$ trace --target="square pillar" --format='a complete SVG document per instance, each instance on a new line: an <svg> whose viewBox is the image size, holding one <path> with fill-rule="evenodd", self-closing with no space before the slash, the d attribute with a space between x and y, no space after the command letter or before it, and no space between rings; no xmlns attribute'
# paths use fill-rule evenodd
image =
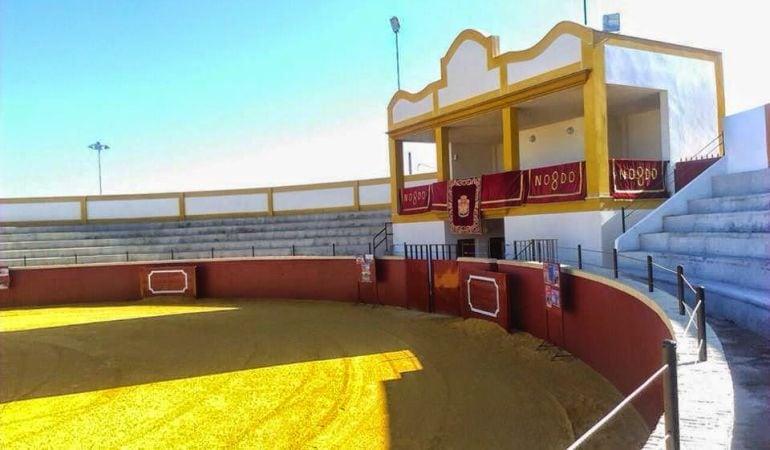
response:
<svg viewBox="0 0 770 450"><path fill-rule="evenodd" d="M518 123L518 112L516 108L510 107L504 107L502 110L502 121L503 153L502 157L503 163L503 171L519 170L520 166L519 128Z"/></svg>
<svg viewBox="0 0 770 450"><path fill-rule="evenodd" d="M584 150L586 165L586 174L587 198L606 197L610 196L609 173L608 130L607 107L607 92L605 80L604 57L604 46L598 46L591 49L593 63L593 67L583 88L584 124L585 125Z"/></svg>
<svg viewBox="0 0 770 450"><path fill-rule="evenodd" d="M391 208L392 214L397 215L399 211L399 207L400 199L399 192L404 186L403 153L403 142L390 137L389 138L389 154L390 176L391 204Z"/></svg>
<svg viewBox="0 0 770 450"><path fill-rule="evenodd" d="M442 181L450 179L450 166L451 162L449 158L449 143L448 128L444 127L436 127L434 130L435 143L436 147L437 177L437 181Z"/></svg>

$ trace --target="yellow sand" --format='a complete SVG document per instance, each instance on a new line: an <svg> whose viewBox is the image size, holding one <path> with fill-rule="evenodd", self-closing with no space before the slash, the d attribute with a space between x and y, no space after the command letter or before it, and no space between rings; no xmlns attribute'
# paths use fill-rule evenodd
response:
<svg viewBox="0 0 770 450"><path fill-rule="evenodd" d="M91 306L0 311L0 448L217 448L504 448L541 449L564 448L621 399L615 388L578 360L550 360L553 352L536 350L539 341L524 333L510 335L491 323L418 313L394 308L311 301L184 301L144 301L134 305ZM649 433L638 414L630 408L585 448L638 448Z"/></svg>

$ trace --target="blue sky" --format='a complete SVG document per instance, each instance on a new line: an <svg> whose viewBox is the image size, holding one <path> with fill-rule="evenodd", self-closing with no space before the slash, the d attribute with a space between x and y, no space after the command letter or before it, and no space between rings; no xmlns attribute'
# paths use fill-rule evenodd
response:
<svg viewBox="0 0 770 450"><path fill-rule="evenodd" d="M401 87L414 92L439 76L439 60L458 32L469 27L501 36L501 51L525 48L536 42L559 20L583 21L581 0L427 1L264 1L84 1L0 0L0 197L74 195L98 193L96 154L86 146L98 139L112 146L103 156L104 194L240 188L387 176L386 106L395 89L394 39L387 19L394 14L401 18ZM728 113L770 102L768 59L750 37L765 27L757 1L734 1L723 11L724 2L685 0L675 1L589 0L589 24L600 28L601 14L621 11L623 33L724 51Z"/></svg>

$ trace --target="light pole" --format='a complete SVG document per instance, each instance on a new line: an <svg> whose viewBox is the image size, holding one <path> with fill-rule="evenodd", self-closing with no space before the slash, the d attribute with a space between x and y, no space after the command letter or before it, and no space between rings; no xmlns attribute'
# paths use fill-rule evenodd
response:
<svg viewBox="0 0 770 450"><path fill-rule="evenodd" d="M88 148L92 149L97 151L98 159L99 181L99 194L102 195L102 187L101 164L101 151L111 148L107 145L102 143L98 140L97 142L88 146Z"/></svg>
<svg viewBox="0 0 770 450"><path fill-rule="evenodd" d="M400 71L399 52L398 37L398 33L400 29L400 25L399 20L396 16L390 17L390 24L395 36L396 53L397 73L397 85L399 91L400 89Z"/></svg>
<svg viewBox="0 0 770 450"><path fill-rule="evenodd" d="M584 25L586 26L588 25L587 20L587 0L583 0L583 9L584 21Z"/></svg>

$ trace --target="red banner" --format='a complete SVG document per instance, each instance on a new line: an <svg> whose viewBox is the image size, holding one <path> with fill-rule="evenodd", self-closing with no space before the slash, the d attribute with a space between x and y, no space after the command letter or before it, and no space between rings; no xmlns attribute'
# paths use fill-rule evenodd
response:
<svg viewBox="0 0 770 450"><path fill-rule="evenodd" d="M481 187L481 177L473 177L471 178L451 180L448 183L448 190L447 195L450 224L450 229L453 233L462 234L481 234L480 205Z"/></svg>
<svg viewBox="0 0 770 450"><path fill-rule="evenodd" d="M413 187L405 188L401 189L401 209L400 214L415 214L427 212L430 206L430 185L422 185Z"/></svg>
<svg viewBox="0 0 770 450"><path fill-rule="evenodd" d="M524 178L521 171L510 171L506 172L484 175L482 177L482 184L481 205L482 209L486 209L521 205L524 198Z"/></svg>
<svg viewBox="0 0 770 450"><path fill-rule="evenodd" d="M584 199L586 195L585 162L575 162L545 167L529 169L526 203L538 203L557 202Z"/></svg>
<svg viewBox="0 0 770 450"><path fill-rule="evenodd" d="M612 170L612 194L614 198L626 199L667 197L665 179L666 161L650 160L612 159L610 163Z"/></svg>
<svg viewBox="0 0 770 450"><path fill-rule="evenodd" d="M430 193L431 200L430 209L434 211L447 211L447 181L438 181L440 182L433 183L430 188L431 192Z"/></svg>

